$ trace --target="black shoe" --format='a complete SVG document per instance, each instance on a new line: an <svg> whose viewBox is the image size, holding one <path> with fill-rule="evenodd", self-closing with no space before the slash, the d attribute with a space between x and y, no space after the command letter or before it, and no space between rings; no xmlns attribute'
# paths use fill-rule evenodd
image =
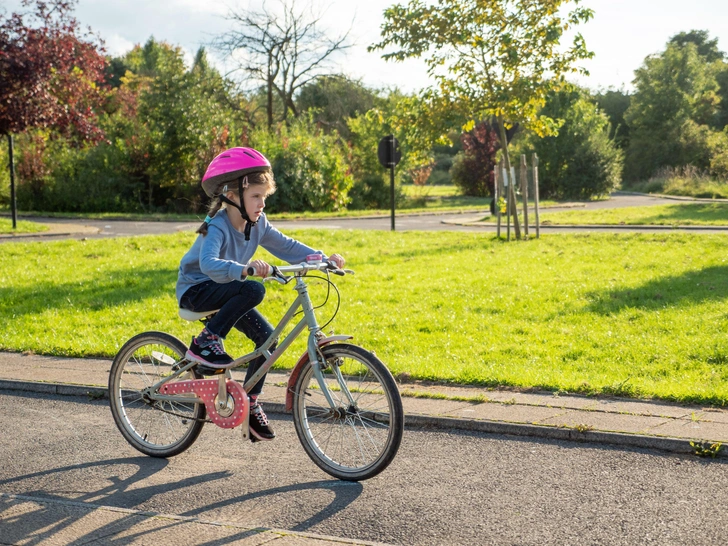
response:
<svg viewBox="0 0 728 546"><path fill-rule="evenodd" d="M263 411L262 407L258 402L250 408L250 418L249 425L251 440L254 442L271 440L275 438L275 434L273 430L270 426L267 417Z"/></svg>
<svg viewBox="0 0 728 546"><path fill-rule="evenodd" d="M234 360L225 352L220 337L204 329L198 337L193 339L189 348L185 355L188 360L196 361L204 366L198 366L198 371L204 375L220 373ZM205 371L211 372L206 374Z"/></svg>

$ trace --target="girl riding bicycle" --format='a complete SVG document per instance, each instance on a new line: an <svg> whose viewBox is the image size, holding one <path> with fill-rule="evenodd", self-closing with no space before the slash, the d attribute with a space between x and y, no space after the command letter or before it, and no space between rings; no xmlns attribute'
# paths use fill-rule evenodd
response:
<svg viewBox="0 0 728 546"><path fill-rule="evenodd" d="M292 263L304 262L309 254L324 254L283 234L271 225L263 212L265 199L276 190L270 163L261 153L251 148L236 147L225 151L212 160L202 180L202 186L206 194L212 199L207 217L198 230L199 235L180 263L176 294L180 307L196 312L219 311L208 321L200 334L192 340L185 357L198 363L197 370L204 375L222 373L233 360L225 351L222 341L234 326L252 340L257 348L271 335L274 329L255 307L263 301L266 289L262 283L248 279L248 271L251 267L255 276L266 277L271 270L271 266L261 259L252 260L256 250L261 246L279 259ZM250 400L250 431L252 440L272 440L275 435L258 401L265 380L265 376L247 393ZM251 361L246 374L246 382L264 362L263 356ZM342 269L346 260L340 255L334 254L328 259Z"/></svg>

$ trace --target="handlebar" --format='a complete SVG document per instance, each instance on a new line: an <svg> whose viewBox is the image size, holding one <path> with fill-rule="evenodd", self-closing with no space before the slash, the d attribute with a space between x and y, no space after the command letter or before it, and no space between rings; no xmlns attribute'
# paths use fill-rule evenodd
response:
<svg viewBox="0 0 728 546"><path fill-rule="evenodd" d="M342 276L356 273L350 269L339 269L332 261L322 261L320 262L308 263L304 262L285 266L271 266L271 270L268 275L264 279L264 281L273 280L285 285L292 277L285 274L293 274L293 276L301 275L311 271L322 271L331 272L337 275ZM248 267L246 271L249 276L254 275L256 270L252 267Z"/></svg>

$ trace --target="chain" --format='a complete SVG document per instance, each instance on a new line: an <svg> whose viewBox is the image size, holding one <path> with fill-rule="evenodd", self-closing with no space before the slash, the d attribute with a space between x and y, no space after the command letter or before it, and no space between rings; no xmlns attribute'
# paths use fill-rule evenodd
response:
<svg viewBox="0 0 728 546"><path fill-rule="evenodd" d="M165 413L184 419L198 421L196 422L212 423L213 421L208 418L202 419L190 417L189 415L183 415L163 408L158 405L159 403L155 401L154 403L150 404L153 408Z"/></svg>

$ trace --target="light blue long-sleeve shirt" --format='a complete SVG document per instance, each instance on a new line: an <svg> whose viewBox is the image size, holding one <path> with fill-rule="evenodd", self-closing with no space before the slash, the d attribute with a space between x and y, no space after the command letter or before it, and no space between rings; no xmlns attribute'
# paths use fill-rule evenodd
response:
<svg viewBox="0 0 728 546"><path fill-rule="evenodd" d="M217 213L208 226L207 236L199 235L190 249L181 260L176 288L176 295L178 302L186 291L192 286L211 280L222 284L242 279L244 267L253 257L260 245L276 257L292 264L305 261L307 255L321 252L283 234L271 225L263 213L251 231L249 241L245 241L244 235L233 227L227 215L227 210L223 209Z"/></svg>

